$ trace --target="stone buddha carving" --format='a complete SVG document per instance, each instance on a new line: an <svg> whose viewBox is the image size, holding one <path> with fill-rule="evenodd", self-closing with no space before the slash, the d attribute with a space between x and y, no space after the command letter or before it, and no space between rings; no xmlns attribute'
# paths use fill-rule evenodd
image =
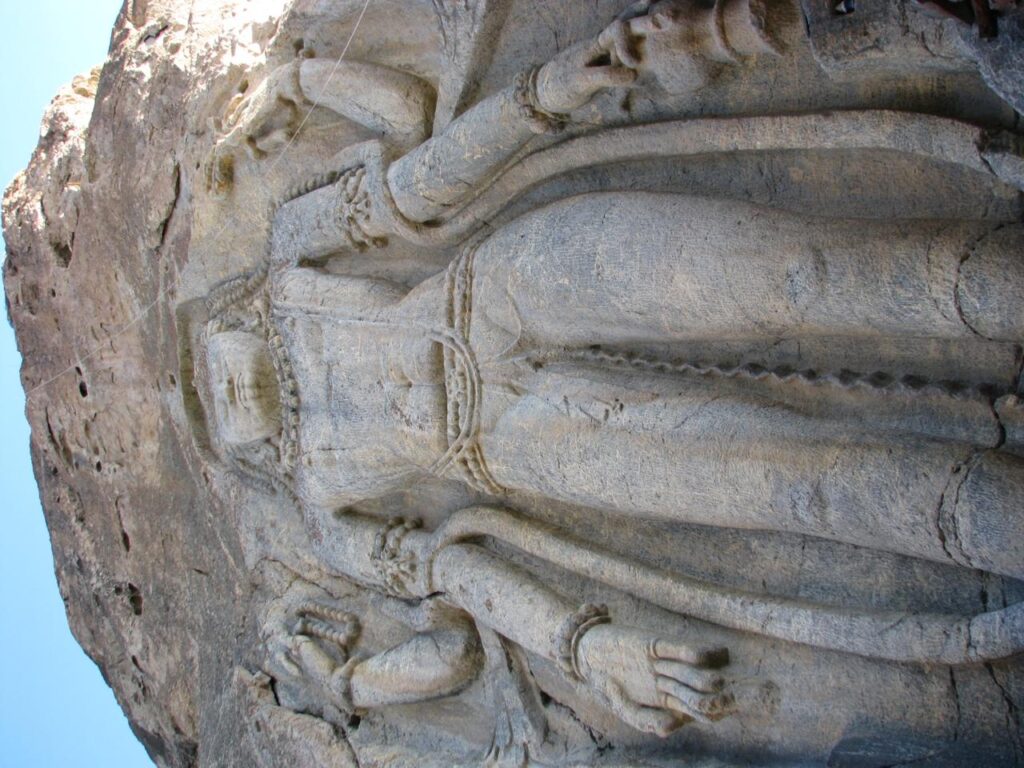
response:
<svg viewBox="0 0 1024 768"><path fill-rule="evenodd" d="M946 349L953 358L972 340L1013 346L1024 338L1024 227L989 221L829 217L736 201L643 189L586 192L548 201L494 227L485 222L489 193L521 170L529 179L559 172L558 144L532 166L524 148L539 135L552 140L597 95L628 94L640 77L682 95L757 56L765 67L780 53L772 26L786 22L786 3L641 3L615 21L595 40L574 47L472 107L430 138L430 85L371 64L345 63L345 77L331 81L328 62L305 58L274 74L254 97L233 104L226 137L211 161L211 188L228 195L233 152L244 145L255 156L274 151L297 130L279 107L313 102L379 129L389 140L346 149L329 174L276 208L266 264L215 289L205 300L188 357L212 454L269 492L293 494L304 514L312 549L329 569L400 599L439 601L468 621L442 622L445 641L429 641L433 627L371 659L351 657L336 632L306 621L274 656L283 674L313 679L345 709L450 695L480 673L479 631L554 661L567 676L592 688L618 717L638 729L664 735L690 720L716 721L737 709L720 646L696 647L618 620L598 605L577 606L515 564L462 535L359 515L350 509L435 476L460 481L498 505L515 492L649 520L796 534L1024 579L1024 484L1019 401L1013 385L949 380L915 368L915 349ZM963 662L1017 653L1024 637L1017 606L965 618L940 616L877 645L872 633L892 616L819 611L790 601L738 611L728 595L708 592L691 604L696 616L776 637L887 659ZM928 154L1015 182L983 161L967 127L921 115L851 113L830 118L791 116L793 132L815 146L884 142L889 151ZM458 519L543 559L572 551L564 566L682 613L671 589L658 594L656 573L613 577L615 558L598 553L588 567L570 542L506 511L476 509ZM456 249L449 268L416 284L338 272L329 261L337 253L384 254L395 239ZM735 349L763 350L779 339L821 350L825 368L736 359ZM900 350L894 369L856 370L872 349ZM674 124L647 135L682 146L697 124ZM774 123L754 117L736 135L770 143ZM948 146L920 148L913 138L934 129L951 136ZM568 149L566 163L585 167L591 158ZM416 680L395 672L423 668Z"/></svg>

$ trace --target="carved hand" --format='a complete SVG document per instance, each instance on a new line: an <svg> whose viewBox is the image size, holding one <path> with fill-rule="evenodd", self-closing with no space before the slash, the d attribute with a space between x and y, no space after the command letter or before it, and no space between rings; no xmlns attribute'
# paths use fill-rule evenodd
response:
<svg viewBox="0 0 1024 768"><path fill-rule="evenodd" d="M537 80L537 99L541 108L552 113L566 113L584 105L598 92L607 88L631 85L636 78L636 74L623 60L615 58L612 47L613 38L606 34L607 30L596 39L566 49L541 68Z"/></svg>
<svg viewBox="0 0 1024 768"><path fill-rule="evenodd" d="M290 654L301 671L304 678L319 687L333 699L335 704L344 710L351 710L353 706L351 698L350 682L353 671L363 661L363 657L355 656L348 657L343 664L339 664L334 657L327 653L315 639L305 635L294 635ZM347 657L347 651L341 655Z"/></svg>
<svg viewBox="0 0 1024 768"><path fill-rule="evenodd" d="M643 57L637 50L640 42L646 37L674 24L678 15L677 9L670 4L648 0L641 0L623 11L616 20L603 31L597 40L609 51L612 64L621 64L635 71L643 65Z"/></svg>
<svg viewBox="0 0 1024 768"><path fill-rule="evenodd" d="M581 638L577 652L579 667L588 683L605 695L615 713L635 729L664 736L693 719L708 722L723 718L733 710L734 696L725 689L725 680L716 669L728 663L728 651L723 648L694 648L680 642L660 638L652 633L611 624L592 627Z"/></svg>
<svg viewBox="0 0 1024 768"><path fill-rule="evenodd" d="M228 102L221 121L213 126L221 135L207 160L206 169L207 189L217 195L223 195L232 185L236 152L243 148L252 157L257 158L281 148L290 141L297 127L299 106L306 103L299 82L299 61L277 69L265 80L253 89L237 94Z"/></svg>
<svg viewBox="0 0 1024 768"><path fill-rule="evenodd" d="M260 83L250 91L237 95L227 106L222 123L223 129L228 132L240 129L247 134L252 135L259 132L262 127L280 120L282 112L306 103L299 79L301 60L296 60L274 70Z"/></svg>

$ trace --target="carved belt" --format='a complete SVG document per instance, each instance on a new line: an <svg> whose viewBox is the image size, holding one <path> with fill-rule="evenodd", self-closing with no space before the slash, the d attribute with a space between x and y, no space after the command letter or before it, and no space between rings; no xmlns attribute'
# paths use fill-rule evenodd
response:
<svg viewBox="0 0 1024 768"><path fill-rule="evenodd" d="M449 267L446 281L447 327L444 332L431 332L431 337L443 346L443 352L447 406L447 430L448 450L431 470L439 476L452 476L466 483L476 490L495 495L503 493L505 489L494 480L487 468L479 443L481 380L475 357L469 343L469 328L471 313L473 263L477 245L471 243Z"/></svg>

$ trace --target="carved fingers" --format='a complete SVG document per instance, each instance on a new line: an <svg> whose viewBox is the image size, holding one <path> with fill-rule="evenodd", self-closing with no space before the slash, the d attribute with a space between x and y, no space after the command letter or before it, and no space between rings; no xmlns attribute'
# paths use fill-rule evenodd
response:
<svg viewBox="0 0 1024 768"><path fill-rule="evenodd" d="M276 676L286 676L294 678L298 678L303 675L303 671L301 667L294 657L291 648L291 637L288 642L281 645L281 647L268 647L269 671Z"/></svg>
<svg viewBox="0 0 1024 768"><path fill-rule="evenodd" d="M681 662L666 660L656 660L653 664L654 669L658 676L675 680L697 691L708 693L718 693L724 688L725 680L721 674L714 670L700 669Z"/></svg>
<svg viewBox="0 0 1024 768"><path fill-rule="evenodd" d="M733 712L735 699L732 693L725 690L726 680L717 670L729 662L728 650L724 648L694 648L684 643L661 639L657 639L651 644L650 655L655 676L655 687L662 707L693 719L708 722L718 720Z"/></svg>
<svg viewBox="0 0 1024 768"><path fill-rule="evenodd" d="M630 86L636 79L636 72L631 69L621 66L610 65L608 66L589 66L583 69L580 75L580 82L592 94L607 88Z"/></svg>
<svg viewBox="0 0 1024 768"><path fill-rule="evenodd" d="M300 60L296 60L273 71L264 81L252 87L246 82L239 86L239 92L233 95L225 105L221 118L211 122L219 138L207 162L206 174L207 188L215 197L223 197L233 184L234 154L244 149L252 159L258 159L279 150L290 142L299 123L299 107L308 103L303 94L299 77Z"/></svg>
<svg viewBox="0 0 1024 768"><path fill-rule="evenodd" d="M723 647L697 648L682 642L658 638L652 642L648 655L653 659L671 660L698 667L719 668L729 663L729 654L728 649Z"/></svg>
<svg viewBox="0 0 1024 768"><path fill-rule="evenodd" d="M581 654L580 665L590 682L605 694L612 708L626 722L642 731L664 735L690 721L714 722L735 710L735 698L725 677L718 669L729 663L728 649L712 646L696 646L676 640L662 638L637 628L624 627L611 623L592 627L582 637L579 647Z"/></svg>
<svg viewBox="0 0 1024 768"><path fill-rule="evenodd" d="M536 96L539 108L553 114L566 113L584 105L598 92L604 89L631 85L636 77L636 72L628 66L628 54L625 60L616 50L616 38L610 27L595 40L575 46L564 51L542 67L538 75ZM612 27L622 26L622 22L614 22Z"/></svg>
<svg viewBox="0 0 1024 768"><path fill-rule="evenodd" d="M225 117L226 127L243 129L250 134L257 131L259 126L271 120L279 114L283 108L293 108L306 103L300 82L300 59L273 70L267 78L253 88L245 90L229 102Z"/></svg>
<svg viewBox="0 0 1024 768"><path fill-rule="evenodd" d="M664 8L647 15L639 16L629 21L628 25L630 34L639 38L644 38L665 30L677 23L678 17L678 11L670 8Z"/></svg>
<svg viewBox="0 0 1024 768"><path fill-rule="evenodd" d="M300 606L297 611L298 617L293 633L298 636L318 637L333 643L343 652L347 653L350 647L358 637L361 631L361 625L357 616L320 603L309 602Z"/></svg>
<svg viewBox="0 0 1024 768"><path fill-rule="evenodd" d="M633 70L640 68L643 63L643 56L640 42L649 36L668 28L676 23L678 12L673 6L658 3L652 11L652 3L648 0L633 5L625 11L610 25L601 34L598 39L609 55L612 65L623 65Z"/></svg>
<svg viewBox="0 0 1024 768"><path fill-rule="evenodd" d="M708 692L695 689L675 678L659 674L656 678L656 687L660 697L659 703L666 709L696 720L711 722L721 719L731 713L735 707L735 698L731 692L726 691Z"/></svg>
<svg viewBox="0 0 1024 768"><path fill-rule="evenodd" d="M640 65L640 58L635 51L629 25L621 20L616 20L603 31L598 38L599 49L598 56L602 51L608 54L612 65L619 64L634 69Z"/></svg>
<svg viewBox="0 0 1024 768"><path fill-rule="evenodd" d="M622 720L635 729L644 733L650 733L664 738L694 718L685 713L680 713L672 709L647 706L637 703L628 697L619 685L613 682L607 687L606 694L612 709Z"/></svg>
<svg viewBox="0 0 1024 768"><path fill-rule="evenodd" d="M337 666L335 660L310 637L305 635L296 635L292 637L290 652L297 663L309 678L323 685L329 681Z"/></svg>

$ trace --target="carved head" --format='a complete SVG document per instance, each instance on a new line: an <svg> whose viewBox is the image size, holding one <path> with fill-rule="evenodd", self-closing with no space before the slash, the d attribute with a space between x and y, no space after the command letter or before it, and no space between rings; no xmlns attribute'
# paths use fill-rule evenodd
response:
<svg viewBox="0 0 1024 768"><path fill-rule="evenodd" d="M269 493L289 489L295 453L295 393L288 362L282 356L279 337L275 337L267 323L265 285L266 269L262 268L230 280L214 288L206 297L186 302L176 309L183 402L195 445L201 456L212 464L226 465L252 486Z"/></svg>
<svg viewBox="0 0 1024 768"><path fill-rule="evenodd" d="M219 436L225 444L237 446L265 439L277 434L281 427L281 407L278 383L266 341L255 334L243 331L222 331L209 337L206 352L210 393L212 397L215 425Z"/></svg>

